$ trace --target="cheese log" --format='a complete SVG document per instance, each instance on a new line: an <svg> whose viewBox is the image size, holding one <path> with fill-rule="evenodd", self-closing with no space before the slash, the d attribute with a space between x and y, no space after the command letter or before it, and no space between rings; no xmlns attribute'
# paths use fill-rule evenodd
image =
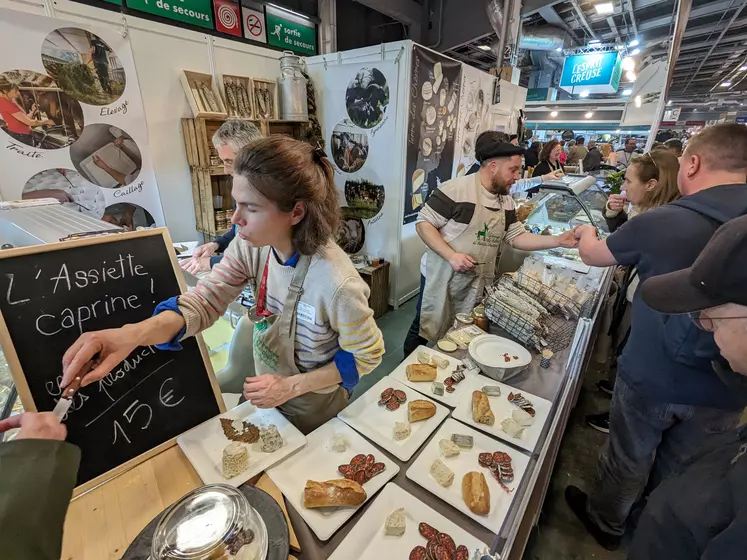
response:
<svg viewBox="0 0 747 560"><path fill-rule="evenodd" d="M307 480L304 492L304 507L308 509L322 507L337 507L341 506L354 507L361 505L366 499L367 495L361 485L354 481L345 479L337 479L321 482Z"/></svg>
<svg viewBox="0 0 747 560"><path fill-rule="evenodd" d="M487 515L490 510L490 494L486 479L482 472L469 472L463 476L462 485L462 493L465 503L472 512L479 515Z"/></svg>
<svg viewBox="0 0 747 560"><path fill-rule="evenodd" d="M492 426L495 421L495 417L491 409L487 395L480 391L474 391L472 397L472 409L473 419L475 422Z"/></svg>
<svg viewBox="0 0 747 560"><path fill-rule="evenodd" d="M454 472L441 461L441 459L438 459L433 462L430 468L430 473L439 484L443 487L449 487L453 482L454 476Z"/></svg>
<svg viewBox="0 0 747 560"><path fill-rule="evenodd" d="M439 442L439 448L442 455L446 458L457 456L460 454L460 450L459 446L452 441L447 439L441 439Z"/></svg>
<svg viewBox="0 0 747 560"><path fill-rule="evenodd" d="M391 536L401 536L405 533L406 523L405 513L403 507L393 511L387 518L385 524L385 534Z"/></svg>
<svg viewBox="0 0 747 560"><path fill-rule="evenodd" d="M431 382L436 380L437 374L437 370L436 366L423 364L411 364L406 367L406 375L408 380L412 382Z"/></svg>
<svg viewBox="0 0 747 560"><path fill-rule="evenodd" d="M249 468L249 455L247 447L237 442L232 442L225 447L223 451L222 462L222 473L223 477L229 480L245 471Z"/></svg>
<svg viewBox="0 0 747 560"><path fill-rule="evenodd" d="M408 417L410 423L425 420L432 417L436 414L436 405L430 402L423 400L415 400L408 403Z"/></svg>

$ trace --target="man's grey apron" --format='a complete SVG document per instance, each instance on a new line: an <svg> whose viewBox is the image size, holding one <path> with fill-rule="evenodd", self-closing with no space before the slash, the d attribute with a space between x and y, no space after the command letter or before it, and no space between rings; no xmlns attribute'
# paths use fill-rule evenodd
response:
<svg viewBox="0 0 747 560"><path fill-rule="evenodd" d="M505 231L505 210L501 208L488 208L483 203L484 198L479 189L483 189L478 174L474 174L477 203L471 220L467 228L449 244L454 251L470 255L476 262L481 263L468 272L455 272L449 263L430 249L426 250L426 281L422 299L420 321L420 335L430 341L436 341L443 337L452 325L456 313L471 313L482 297L485 286L490 284L494 278L495 262ZM500 197L495 203L500 206Z"/></svg>
<svg viewBox="0 0 747 560"><path fill-rule="evenodd" d="M281 314L264 317L256 315L256 305L249 310L249 316L254 323L253 339L255 375L272 374L289 377L300 373L295 361L296 316L303 285L310 262L310 257L302 255L298 261L286 296ZM337 385L293 398L276 408L304 434L308 434L333 417L347 405L348 398L344 389ZM272 258L270 248L261 251L260 264L259 270L263 271L267 259ZM254 290L255 295L259 300L259 290Z"/></svg>

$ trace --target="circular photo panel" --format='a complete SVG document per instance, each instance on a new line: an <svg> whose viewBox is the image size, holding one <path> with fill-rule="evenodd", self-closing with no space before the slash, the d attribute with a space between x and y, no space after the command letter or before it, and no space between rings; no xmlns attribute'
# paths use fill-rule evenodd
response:
<svg viewBox="0 0 747 560"><path fill-rule="evenodd" d="M84 118L80 104L60 89L52 78L34 71L24 70L12 70L0 73L0 130L17 141L34 148L49 149L57 149L66 147L78 139L84 128Z"/></svg>
<svg viewBox="0 0 747 560"><path fill-rule="evenodd" d="M364 179L352 179L345 182L344 192L348 207L348 215L367 220L371 219L379 213L384 205L385 197L385 190L383 185Z"/></svg>
<svg viewBox="0 0 747 560"><path fill-rule="evenodd" d="M47 71L67 94L81 102L92 105L107 105L117 101L124 91L126 82L125 72L120 60L108 44L91 32L77 28L62 28L49 33L42 46L42 63Z"/></svg>
<svg viewBox="0 0 747 560"><path fill-rule="evenodd" d="M148 228L155 225L155 220L149 212L137 204L129 203L119 203L107 206L101 219L114 225L118 225L128 231L133 231L139 228Z"/></svg>
<svg viewBox="0 0 747 560"><path fill-rule="evenodd" d="M365 230L363 222L361 218L355 216L351 209L347 207L342 207L342 222L337 237L337 244L348 254L355 254L361 250L365 242Z"/></svg>
<svg viewBox="0 0 747 560"><path fill-rule="evenodd" d="M371 128L377 125L382 120L389 102L389 87L383 74L378 69L363 67L351 81L346 90L346 106L348 115L354 124L363 128Z"/></svg>
<svg viewBox="0 0 747 560"><path fill-rule="evenodd" d="M333 131L330 144L333 159L338 168L344 172L348 173L352 173L361 169L367 160L369 148L368 139L368 134L362 130L349 120L346 119L337 124Z"/></svg>
<svg viewBox="0 0 747 560"><path fill-rule="evenodd" d="M98 123L85 127L80 137L70 148L70 155L73 165L80 174L93 183L105 188L117 188L128 185L136 180L140 172L142 164L141 152L131 136L121 129L107 124Z"/></svg>
<svg viewBox="0 0 747 560"><path fill-rule="evenodd" d="M102 189L83 178L77 171L61 168L43 170L31 177L26 183L23 189L21 199L26 200L45 198L53 198L58 200L66 207L73 211L85 214L93 218L100 219L104 214L106 205Z"/></svg>

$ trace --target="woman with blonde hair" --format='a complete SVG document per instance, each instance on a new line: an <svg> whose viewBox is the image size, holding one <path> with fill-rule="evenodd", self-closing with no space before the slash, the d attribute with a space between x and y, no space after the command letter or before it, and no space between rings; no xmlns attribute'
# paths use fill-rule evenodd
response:
<svg viewBox="0 0 747 560"><path fill-rule="evenodd" d="M611 233L635 216L650 209L669 203L680 198L677 182L679 167L678 159L668 150L659 148L643 155L634 157L627 169L622 189L625 194L610 194L605 210L605 219ZM639 283L636 269L629 270L625 267L618 267L618 284L620 288L607 334L611 337L611 343L616 347L615 358L620 355L627 339L631 322L631 304ZM586 420L588 425L603 433L609 433L609 412L599 414L587 415ZM611 395L614 387L615 366L614 364L609 378L598 382L599 389Z"/></svg>

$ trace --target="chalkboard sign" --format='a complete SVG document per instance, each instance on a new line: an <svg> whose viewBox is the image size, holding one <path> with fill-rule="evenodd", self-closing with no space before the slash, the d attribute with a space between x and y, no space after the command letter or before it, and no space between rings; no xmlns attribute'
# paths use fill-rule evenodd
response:
<svg viewBox="0 0 747 560"><path fill-rule="evenodd" d="M182 280L167 231L162 229L0 251L0 340L25 410L52 411L60 395L61 361L66 350L83 332L115 328L150 317L157 303L182 292ZM102 380L79 390L63 422L68 428L68 441L81 447L82 459L77 482L76 495L130 468L174 443L175 436L226 410L200 338L192 338L183 342L183 351L160 351L152 347L139 347Z"/></svg>

